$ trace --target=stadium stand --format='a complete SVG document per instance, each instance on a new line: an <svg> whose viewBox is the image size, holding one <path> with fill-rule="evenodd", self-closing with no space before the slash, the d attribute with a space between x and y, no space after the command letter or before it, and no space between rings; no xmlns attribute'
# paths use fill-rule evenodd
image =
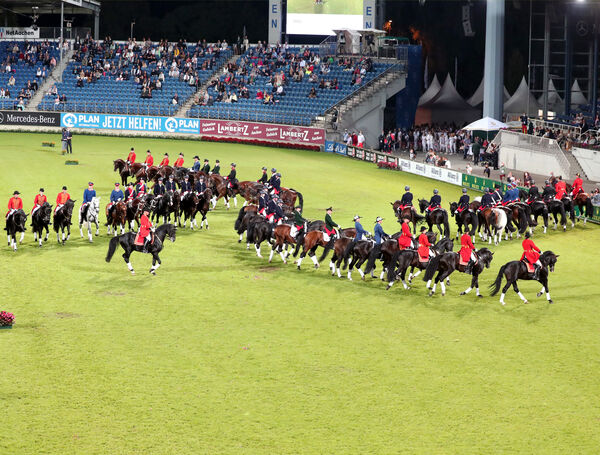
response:
<svg viewBox="0 0 600 455"><path fill-rule="evenodd" d="M0 41L0 109L24 109L36 90L43 85L45 79L56 65L59 57L58 43L47 41Z"/></svg>
<svg viewBox="0 0 600 455"><path fill-rule="evenodd" d="M212 81L206 92L200 94L198 105L193 106L188 112L188 116L193 117L271 122L301 125L310 125L312 120L380 75L392 65L387 63L379 63L367 58L354 59L344 58L337 60L332 57L321 60L317 48L303 47L264 47L259 44L250 48L233 63L225 69L224 74Z"/></svg>
<svg viewBox="0 0 600 455"><path fill-rule="evenodd" d="M230 47L200 42L192 46L182 41L175 43L143 41L139 43L133 40L119 44L108 39L100 43L89 39L75 45L73 60L63 74L63 82L58 84L44 98L39 106L40 110L156 115L173 115L186 100L223 65L232 54Z"/></svg>

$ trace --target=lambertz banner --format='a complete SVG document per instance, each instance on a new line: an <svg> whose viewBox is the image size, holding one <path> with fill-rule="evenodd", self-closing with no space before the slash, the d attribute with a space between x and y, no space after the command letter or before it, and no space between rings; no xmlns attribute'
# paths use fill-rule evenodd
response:
<svg viewBox="0 0 600 455"><path fill-rule="evenodd" d="M127 130L151 132L183 133L187 134L199 134L200 128L200 119L149 116L127 115L93 114L73 113L61 113L61 126L72 128L104 129L115 130Z"/></svg>
<svg viewBox="0 0 600 455"><path fill-rule="evenodd" d="M38 126L52 126L56 127L60 126L60 113L32 112L10 111L0 111L0 125L15 125Z"/></svg>
<svg viewBox="0 0 600 455"><path fill-rule="evenodd" d="M239 121L217 120L206 120L202 119L200 126L200 134L213 137L223 137L253 140L266 140L280 142L297 143L309 145L324 145L325 141L324 129L296 126Z"/></svg>

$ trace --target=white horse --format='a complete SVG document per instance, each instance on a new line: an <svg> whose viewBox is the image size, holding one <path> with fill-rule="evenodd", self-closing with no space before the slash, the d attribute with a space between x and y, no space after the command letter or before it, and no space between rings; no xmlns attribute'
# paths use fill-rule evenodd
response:
<svg viewBox="0 0 600 455"><path fill-rule="evenodd" d="M87 212L84 219L82 219L80 210L79 215L79 226L81 237L83 238L82 224L87 222L88 238L91 243L93 241L92 234L92 223L96 224L96 231L95 235L98 236L99 234L99 225L98 218L100 210L100 197L93 197L87 208Z"/></svg>

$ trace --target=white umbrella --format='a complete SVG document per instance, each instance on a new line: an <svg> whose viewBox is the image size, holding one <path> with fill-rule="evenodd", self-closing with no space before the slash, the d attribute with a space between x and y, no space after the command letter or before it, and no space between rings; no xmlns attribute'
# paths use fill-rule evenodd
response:
<svg viewBox="0 0 600 455"><path fill-rule="evenodd" d="M488 132L491 131L495 131L508 128L506 124L489 117L485 117L470 124L463 128L464 130L477 131L484 131Z"/></svg>

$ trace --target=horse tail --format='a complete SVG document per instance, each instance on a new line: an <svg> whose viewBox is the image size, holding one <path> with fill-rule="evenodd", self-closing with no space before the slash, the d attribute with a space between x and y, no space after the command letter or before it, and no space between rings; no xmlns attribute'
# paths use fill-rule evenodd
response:
<svg viewBox="0 0 600 455"><path fill-rule="evenodd" d="M318 262L322 262L325 259L329 252L333 247L335 242L335 239L331 238L327 244L326 245L321 256L318 261Z"/></svg>
<svg viewBox="0 0 600 455"><path fill-rule="evenodd" d="M440 261L442 257L442 253L432 258L427 266L423 279L423 281L427 281L431 280L437 271L438 270Z"/></svg>
<svg viewBox="0 0 600 455"><path fill-rule="evenodd" d="M245 207L242 207L239 212L236 220L234 225L234 229L237 231L239 228L241 224L243 218L245 214Z"/></svg>
<svg viewBox="0 0 600 455"><path fill-rule="evenodd" d="M343 260L342 270L343 269L344 270L347 268L348 264L348 259L355 245L356 244L352 241L348 243L342 254Z"/></svg>
<svg viewBox="0 0 600 455"><path fill-rule="evenodd" d="M506 268L508 264L506 264L501 267L494 283L490 285L491 293L490 295L493 296L497 294L499 290L502 283L504 273Z"/></svg>
<svg viewBox="0 0 600 455"><path fill-rule="evenodd" d="M303 210L303 196L300 192L295 190L292 188L290 188L290 190L295 191L297 195L299 201L299 205L301 209L301 213Z"/></svg>
<svg viewBox="0 0 600 455"><path fill-rule="evenodd" d="M393 255L388 265L388 283L390 283L394 281L398 271L396 268L400 254L400 251L396 251Z"/></svg>
<svg viewBox="0 0 600 455"><path fill-rule="evenodd" d="M247 243L253 243L254 232L255 222L249 222L247 226L246 235L246 239Z"/></svg>
<svg viewBox="0 0 600 455"><path fill-rule="evenodd" d="M105 257L106 262L110 262L114 254L119 243L120 237L121 236L117 237L113 237L110 241L109 246L106 258Z"/></svg>
<svg viewBox="0 0 600 455"><path fill-rule="evenodd" d="M371 272L375 267L375 262L378 257L382 249L374 247L370 252L368 258L364 273L367 274Z"/></svg>
<svg viewBox="0 0 600 455"><path fill-rule="evenodd" d="M447 214L446 215L444 218L443 227L444 225L444 237L449 238L450 238L450 231L449 220Z"/></svg>

